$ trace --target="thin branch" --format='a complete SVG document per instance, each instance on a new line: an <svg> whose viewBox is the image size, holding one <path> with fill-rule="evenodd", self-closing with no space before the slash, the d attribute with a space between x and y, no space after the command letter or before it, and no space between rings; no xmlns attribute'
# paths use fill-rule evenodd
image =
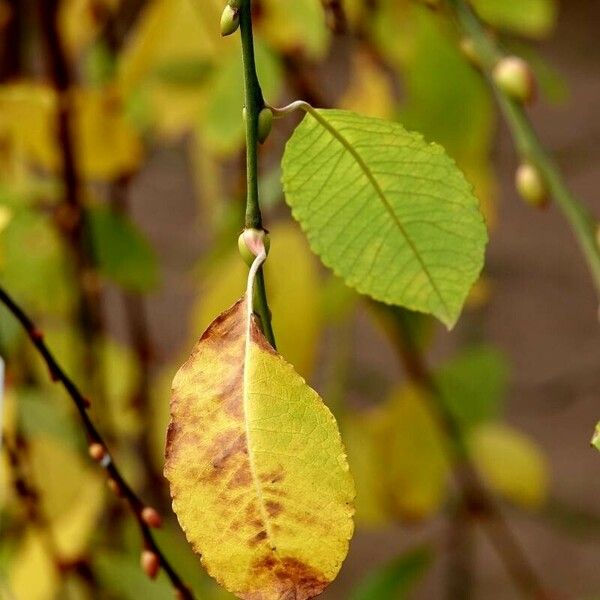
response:
<svg viewBox="0 0 600 600"><path fill-rule="evenodd" d="M95 272L95 262L90 239L87 229L85 210L81 196L82 181L78 171L75 150L74 125L74 115L72 110L74 79L67 55L62 43L58 23L59 0L38 0L40 26L49 76L57 94L56 142L61 154L62 177L64 188L64 199L56 212L56 222L69 247L75 269L75 277L79 295L77 308L79 321L86 346L85 367L88 377L93 380L96 358L94 352L94 343L103 329L103 318L101 306L101 288Z"/></svg>
<svg viewBox="0 0 600 600"><path fill-rule="evenodd" d="M347 19L342 0L321 0L325 14L328 27L336 34L342 34L346 32L348 26Z"/></svg>
<svg viewBox="0 0 600 600"><path fill-rule="evenodd" d="M402 364L409 379L427 392L425 396L429 401L430 408L446 435L454 460L454 475L462 497L462 502L472 516L480 518L486 534L519 590L527 597L539 600L548 600L556 598L546 590L530 562L507 523L492 494L488 491L472 461L468 447L460 426L452 413L443 402L435 381L427 366L418 344L413 338L401 311L397 309L391 309L394 317L394 340L398 349Z"/></svg>
<svg viewBox="0 0 600 600"><path fill-rule="evenodd" d="M244 73L246 120L247 188L246 228L262 230L263 226L259 201L258 178L258 122L260 112L265 108L265 104L257 73L254 50L252 19L252 0L242 0L239 13ZM262 267L257 274L255 290L255 302L256 312L260 319L262 329L270 344L275 348L275 341L267 298L263 271Z"/></svg>
<svg viewBox="0 0 600 600"><path fill-rule="evenodd" d="M521 103L512 99L495 83L492 73L494 68L503 55L498 44L492 36L488 34L476 15L464 0L448 0L455 12L460 28L471 39L483 70L493 90L499 106L510 129L521 158L530 162L538 168L544 179L550 193L559 209L571 227L585 257L597 291L600 295L600 246L597 240L598 224L588 210L569 189L560 170L551 156L542 145Z"/></svg>
<svg viewBox="0 0 600 600"><path fill-rule="evenodd" d="M123 477L108 450L104 440L88 414L89 401L84 397L75 384L60 366L46 344L42 333L28 316L4 289L0 286L0 300L19 322L47 366L52 380L61 383L71 398L80 416L87 438L91 455L105 468L112 489L126 501L138 524L144 543L145 550L152 553L166 573L179 596L183 600L194 600L194 596L181 579L158 546L151 531L150 525L157 526L158 515L143 502L135 493Z"/></svg>

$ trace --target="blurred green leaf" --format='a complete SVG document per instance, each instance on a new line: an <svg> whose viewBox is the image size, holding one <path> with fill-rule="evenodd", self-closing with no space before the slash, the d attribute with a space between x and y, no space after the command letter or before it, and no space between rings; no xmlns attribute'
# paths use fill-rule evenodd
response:
<svg viewBox="0 0 600 600"><path fill-rule="evenodd" d="M211 61L199 59L181 59L179 60L172 60L163 62L156 66L154 72L155 77L162 83L175 87L194 87L203 85L207 80L213 69L213 64Z"/></svg>
<svg viewBox="0 0 600 600"><path fill-rule="evenodd" d="M473 5L483 20L492 25L522 35L537 38L547 36L554 28L558 14L558 0L473 0Z"/></svg>
<svg viewBox="0 0 600 600"><path fill-rule="evenodd" d="M406 598L411 590L423 576L432 563L433 559L433 551L428 547L420 547L405 553L381 568L373 571L361 582L351 596L351 600L402 600Z"/></svg>
<svg viewBox="0 0 600 600"><path fill-rule="evenodd" d="M499 416L502 402L507 392L509 370L506 359L501 352L490 346L483 346L467 350L445 364L435 375L435 380L443 401L459 423L466 430L478 424L493 420Z"/></svg>
<svg viewBox="0 0 600 600"><path fill-rule="evenodd" d="M96 206L88 211L88 219L93 247L100 272L107 277L127 290L138 292L147 292L153 289L157 284L159 279L157 258L153 249L148 241L139 229L126 217L106 207Z"/></svg>

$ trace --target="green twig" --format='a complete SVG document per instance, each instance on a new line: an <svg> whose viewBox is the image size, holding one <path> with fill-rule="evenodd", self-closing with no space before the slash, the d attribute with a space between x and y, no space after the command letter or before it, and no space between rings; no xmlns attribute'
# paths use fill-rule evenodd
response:
<svg viewBox="0 0 600 600"><path fill-rule="evenodd" d="M503 55L496 41L488 34L480 21L464 0L448 0L455 11L460 27L472 41L483 70L493 90L502 113L510 129L522 159L534 164L539 170L554 201L572 228L590 269L597 292L600 294L600 247L596 239L598 223L582 203L569 190L557 165L541 143L522 105L509 97L496 85L492 74L494 67Z"/></svg>
<svg viewBox="0 0 600 600"><path fill-rule="evenodd" d="M247 200L245 224L246 228L262 230L263 226L259 201L258 178L258 121L260 112L265 106L264 100L257 73L254 51L251 7L251 0L242 0L239 12L244 72L246 119L247 171ZM254 305L264 333L271 345L275 348L275 342L266 292L263 270L261 269L257 275L255 289Z"/></svg>

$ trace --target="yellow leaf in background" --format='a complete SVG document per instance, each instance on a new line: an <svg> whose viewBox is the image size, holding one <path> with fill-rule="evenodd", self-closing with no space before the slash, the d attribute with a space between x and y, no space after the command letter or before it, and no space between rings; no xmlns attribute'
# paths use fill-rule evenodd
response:
<svg viewBox="0 0 600 600"><path fill-rule="evenodd" d="M134 170L142 159L142 145L133 127L124 117L121 99L112 87L90 90L76 89L72 96L76 150L78 165L84 177L92 179L109 179ZM57 100L56 94L51 88L40 85L23 83L11 85L0 86L0 139L6 140L12 147L15 154L25 160L48 170L57 171L61 165L56 136Z"/></svg>
<svg viewBox="0 0 600 600"><path fill-rule="evenodd" d="M119 84L126 96L136 87L155 74L161 66L181 60L215 58L234 41L221 39L219 29L220 16L224 4L219 0L153 0L147 4L129 41L120 58L118 69Z"/></svg>
<svg viewBox="0 0 600 600"><path fill-rule="evenodd" d="M533 441L523 434L505 425L499 424L485 424L473 431L470 443L472 456L482 475L489 485L509 500L526 508L535 508L540 506L547 497L549 481L548 465L540 449Z"/></svg>
<svg viewBox="0 0 600 600"><path fill-rule="evenodd" d="M68 519L73 511L83 501L89 498L90 488L95 489L99 495L103 479L100 474L83 462L82 458L72 449L59 440L46 436L36 436L30 440L30 455L33 480L40 491L41 505L44 514L53 524L62 519ZM92 525L87 530L81 529L76 533L84 540L91 534ZM64 543L71 547L78 545L79 541L69 539ZM84 520L89 523L93 519L89 518ZM99 509L94 516L98 516Z"/></svg>
<svg viewBox="0 0 600 600"><path fill-rule="evenodd" d="M319 397L281 356L270 347L253 318L248 319L248 308L244 298L215 320L199 341L190 358L178 372L173 383L165 473L170 482L174 510L186 535L211 575L241 598L249 600L307 599L318 595L335 577L347 552L353 529L352 521L354 488L335 419Z"/></svg>
<svg viewBox="0 0 600 600"><path fill-rule="evenodd" d="M129 348L108 338L102 342L102 366L104 374L104 397L106 401L106 408L109 423L113 432L122 435L128 435L137 434L142 426L133 403L133 395L140 381L140 372L136 357Z"/></svg>
<svg viewBox="0 0 600 600"><path fill-rule="evenodd" d="M429 409L424 392L414 387L409 387L393 393L386 406L387 433L380 440L389 462L387 468L388 478L394 505L400 516L409 520L426 518L439 510L446 497L447 483L450 467L443 432Z"/></svg>
<svg viewBox="0 0 600 600"><path fill-rule="evenodd" d="M0 86L0 138L5 144L9 144L15 154L34 160L46 168L57 169L60 164L55 149L55 124L56 98L55 92L47 85L28 83L19 83Z"/></svg>
<svg viewBox="0 0 600 600"><path fill-rule="evenodd" d="M292 53L303 52L310 58L316 60L324 57L329 45L330 33L326 25L321 0L294 0L294 2L281 2L281 0L263 0L261 18L257 22L257 29L260 37L265 40L274 48L284 53Z"/></svg>
<svg viewBox="0 0 600 600"><path fill-rule="evenodd" d="M97 525L99 517L103 510L105 499L105 486L102 478L84 474L82 478L82 485L76 500L69 508L67 512L51 522L52 529L58 552L62 560L68 561L77 559L85 552L90 538Z"/></svg>
<svg viewBox="0 0 600 600"><path fill-rule="evenodd" d="M99 18L100 15L109 14L117 9L121 0L61 0L58 15L59 29L63 43L71 53L75 53L93 41L100 31L104 20Z"/></svg>
<svg viewBox="0 0 600 600"><path fill-rule="evenodd" d="M17 600L55 600L60 583L59 575L52 561L40 534L31 530L26 535L19 549L11 562L9 574L9 586Z"/></svg>
<svg viewBox="0 0 600 600"><path fill-rule="evenodd" d="M353 55L353 69L350 87L346 90L339 103L339 107L372 117L389 118L393 116L396 104L391 81L387 74L383 71L373 59L371 55L364 52L358 52Z"/></svg>
<svg viewBox="0 0 600 600"><path fill-rule="evenodd" d="M391 461L382 445L389 428L386 423L387 413L378 409L358 415L349 414L344 420L342 428L352 474L355 480L356 490L356 519L358 524L368 527L375 527L388 525L392 521L394 516L391 510L391 497L387 471Z"/></svg>
<svg viewBox="0 0 600 600"><path fill-rule="evenodd" d="M303 376L310 377L314 365L321 326L320 303L320 284L316 260L310 251L304 237L295 224L276 224L271 230L271 250L265 265L265 275L278 350L296 369ZM237 299L245 288L248 269L239 255L236 241L232 240L232 251L219 260L212 260L204 277L205 284L199 295L198 305L194 312L194 331L203 331L224 306L229 306Z"/></svg>
<svg viewBox="0 0 600 600"><path fill-rule="evenodd" d="M76 117L77 146L76 153L81 171L87 178L94 179L109 180L134 171L142 160L142 145L134 128L125 118L121 99L114 88L108 86L101 89L77 90L74 97L74 106Z"/></svg>

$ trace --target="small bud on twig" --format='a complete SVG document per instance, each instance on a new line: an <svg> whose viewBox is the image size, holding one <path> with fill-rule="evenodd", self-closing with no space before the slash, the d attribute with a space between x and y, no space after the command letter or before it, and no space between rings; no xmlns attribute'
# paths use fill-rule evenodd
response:
<svg viewBox="0 0 600 600"><path fill-rule="evenodd" d="M515 56L511 56L500 59L493 70L493 77L496 84L503 92L513 99L523 103L527 103L533 100L535 93L535 80L532 72L527 62L520 58Z"/></svg>
<svg viewBox="0 0 600 600"><path fill-rule="evenodd" d="M117 481L112 478L108 478L107 484L109 488L115 495L121 497L122 493L121 489Z"/></svg>
<svg viewBox="0 0 600 600"><path fill-rule="evenodd" d="M153 528L160 528L162 525L162 518L156 509L148 506L143 508L141 512L141 517L144 522L149 526Z"/></svg>
<svg viewBox="0 0 600 600"><path fill-rule="evenodd" d="M239 27L239 10L235 8L228 4L223 11L221 18L220 24L221 34L223 37L231 35L236 32Z"/></svg>
<svg viewBox="0 0 600 600"><path fill-rule="evenodd" d="M270 248L270 238L267 232L263 230L251 229L247 229L238 237L238 246L240 254L248 266L251 266L255 259L260 253L264 245L267 256Z"/></svg>
<svg viewBox="0 0 600 600"><path fill-rule="evenodd" d="M102 462L106 455L106 451L105 447L101 444L96 442L91 444L88 449L90 457L97 462Z"/></svg>
<svg viewBox="0 0 600 600"><path fill-rule="evenodd" d="M463 55L468 61L471 65L477 68L481 68L481 61L474 42L472 38L468 37L463 37L460 41L459 46L461 51Z"/></svg>
<svg viewBox="0 0 600 600"><path fill-rule="evenodd" d="M264 144L270 133L272 129L273 117L273 113L271 109L266 107L261 110L258 119L258 140L260 144Z"/></svg>
<svg viewBox="0 0 600 600"><path fill-rule="evenodd" d="M158 556L153 552L149 550L143 550L141 554L140 563L142 569L150 579L155 579L160 569L160 561Z"/></svg>
<svg viewBox="0 0 600 600"><path fill-rule="evenodd" d="M545 207L548 201L548 194L546 186L542 176L538 168L530 163L523 163L518 167L515 177L515 182L516 188L521 197L529 204L535 207L540 208Z"/></svg>

